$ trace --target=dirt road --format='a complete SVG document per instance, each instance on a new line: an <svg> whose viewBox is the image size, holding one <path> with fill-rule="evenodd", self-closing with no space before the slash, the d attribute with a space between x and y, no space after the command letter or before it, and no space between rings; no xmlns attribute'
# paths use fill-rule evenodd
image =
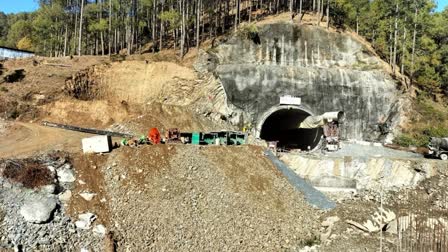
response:
<svg viewBox="0 0 448 252"><path fill-rule="evenodd" d="M0 146L0 158L25 157L35 154L49 151L50 150L63 150L71 152L76 152L81 150L81 139L91 135L87 134L53 128L45 127L38 124L32 123L13 122L4 132L0 132L0 136L2 140Z"/></svg>

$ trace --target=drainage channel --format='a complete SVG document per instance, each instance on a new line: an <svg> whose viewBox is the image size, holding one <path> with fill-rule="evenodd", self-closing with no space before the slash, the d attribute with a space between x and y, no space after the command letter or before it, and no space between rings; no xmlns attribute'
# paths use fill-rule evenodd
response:
<svg viewBox="0 0 448 252"><path fill-rule="evenodd" d="M293 171L275 156L270 150L267 150L264 152L267 156L277 168L288 180L297 190L304 194L306 201L313 206L323 210L328 210L332 209L336 207L336 203L328 199L323 193L319 191L306 181L300 177Z"/></svg>

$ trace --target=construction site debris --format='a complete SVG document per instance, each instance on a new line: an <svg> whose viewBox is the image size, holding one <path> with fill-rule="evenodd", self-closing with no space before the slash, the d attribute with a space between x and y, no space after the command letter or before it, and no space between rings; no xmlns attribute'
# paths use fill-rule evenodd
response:
<svg viewBox="0 0 448 252"><path fill-rule="evenodd" d="M54 184L54 178L58 170L71 169L71 165L68 163L70 159L66 153L56 152L52 152L48 154L27 159L8 160L21 165L20 171L24 171L27 164L38 162L51 176L51 183L46 183L37 190L30 190L24 187L23 184L4 177L2 172L0 176L0 251L11 251L15 248L24 251L63 251L73 248L87 247L94 251L104 251L102 248L102 238L89 232L77 230L75 224L66 213L71 193L65 187L74 185ZM6 160L0 160L0 170L5 167ZM29 181L33 180L33 173L28 173L29 178L23 177ZM63 191L63 193L57 196L52 193ZM59 205L59 200L65 204ZM51 192L50 187L56 191Z"/></svg>
<svg viewBox="0 0 448 252"><path fill-rule="evenodd" d="M105 173L107 193L114 198L106 202L110 205L112 223L108 228L114 233L119 248L128 248L134 251L145 251L148 245L155 251L202 251L206 250L217 251L223 250L254 251L277 251L282 249L296 251L308 240L313 241L318 234L313 231L318 229L316 210L306 204L301 194L294 189L285 178L281 176L264 156L262 148L251 146L243 146L232 148L217 146L207 148L191 145L154 145L134 149L120 148L113 155L109 155L107 163L99 168ZM113 176L120 176L126 173L126 180L115 181ZM106 169L115 162L117 166L112 169ZM139 168L144 170L139 174Z"/></svg>
<svg viewBox="0 0 448 252"><path fill-rule="evenodd" d="M82 145L83 153L106 153L111 151L112 147L112 141L111 136L107 135L103 136L96 136L82 139Z"/></svg>
<svg viewBox="0 0 448 252"><path fill-rule="evenodd" d="M72 196L72 194L71 190L68 190L64 191L65 192L59 194L58 197L61 202L68 202Z"/></svg>
<svg viewBox="0 0 448 252"><path fill-rule="evenodd" d="M346 220L347 223L363 231L371 233L380 231L385 230L385 227L390 223L396 219L396 216L394 212L390 210L380 207L373 215L362 224L359 223L351 220Z"/></svg>
<svg viewBox="0 0 448 252"><path fill-rule="evenodd" d="M72 169L66 168L65 167L57 171L58 181L62 183L72 183L76 180L74 172Z"/></svg>
<svg viewBox="0 0 448 252"><path fill-rule="evenodd" d="M95 221L97 217L93 214L88 212L87 213L81 214L78 217L78 221L75 222L76 227L80 229L87 230L91 228L91 224Z"/></svg>
<svg viewBox="0 0 448 252"><path fill-rule="evenodd" d="M96 194L97 193L83 192L79 194L81 197L87 201L91 201Z"/></svg>
<svg viewBox="0 0 448 252"><path fill-rule="evenodd" d="M104 237L106 235L106 231L107 229L103 226L105 225L98 224L100 225L96 225L92 230L95 234L101 237Z"/></svg>
<svg viewBox="0 0 448 252"><path fill-rule="evenodd" d="M321 226L324 227L324 231L320 234L320 238L321 242L323 242L327 241L330 237L332 233L334 224L340 220L341 219L337 216L330 216L332 217L327 217L325 221L322 222Z"/></svg>
<svg viewBox="0 0 448 252"><path fill-rule="evenodd" d="M24 217L25 220L29 222L38 224L47 222L50 220L51 216L57 205L56 200L53 198L47 197L49 198L43 197L32 197L24 202L24 203L20 210L20 214Z"/></svg>
<svg viewBox="0 0 448 252"><path fill-rule="evenodd" d="M41 191L45 193L46 194L54 194L56 191L56 185L54 184L49 184L51 185L46 185L41 187Z"/></svg>

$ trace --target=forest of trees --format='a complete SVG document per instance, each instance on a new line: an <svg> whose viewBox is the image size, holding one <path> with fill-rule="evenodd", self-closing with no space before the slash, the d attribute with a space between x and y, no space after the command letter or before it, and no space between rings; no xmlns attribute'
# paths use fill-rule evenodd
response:
<svg viewBox="0 0 448 252"><path fill-rule="evenodd" d="M201 42L233 30L242 22L252 22L268 15L288 12L299 21L304 14L314 13L317 18L316 25L322 22L341 29L349 28L367 39L373 46L383 59L390 63L396 72L401 72L411 77L411 81L429 91L440 92L448 92L448 8L439 13L434 12L435 4L433 0L39 0L40 9L31 13L5 14L0 12L0 46L15 47L21 49L34 51L41 55L56 57L70 55L104 55L122 52L128 53L157 51L167 48L177 49L181 58L190 48L199 46Z"/></svg>

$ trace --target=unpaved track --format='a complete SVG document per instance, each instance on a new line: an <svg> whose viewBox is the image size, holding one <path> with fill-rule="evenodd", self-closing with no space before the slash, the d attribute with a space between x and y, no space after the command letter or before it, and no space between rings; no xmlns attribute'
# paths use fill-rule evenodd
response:
<svg viewBox="0 0 448 252"><path fill-rule="evenodd" d="M52 150L63 150L71 152L77 152L81 150L81 139L91 135L87 134L81 133L54 128L45 127L35 123L30 123L14 122L6 131L0 134L2 140L0 144L0 158L24 157L39 153L46 152Z"/></svg>

